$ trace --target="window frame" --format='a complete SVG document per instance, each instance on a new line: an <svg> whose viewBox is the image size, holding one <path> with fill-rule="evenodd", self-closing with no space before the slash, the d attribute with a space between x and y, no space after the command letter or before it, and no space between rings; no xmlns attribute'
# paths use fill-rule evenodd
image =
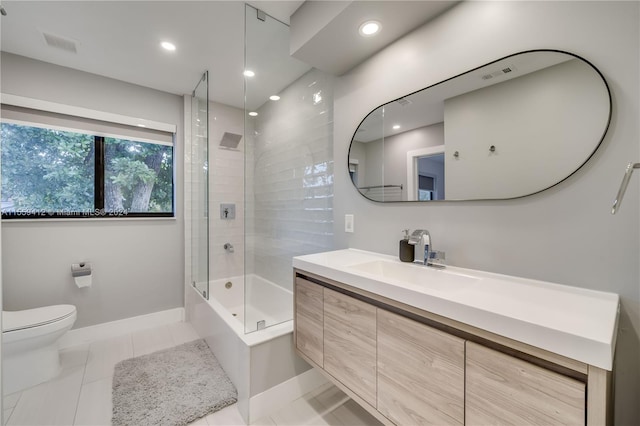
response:
<svg viewBox="0 0 640 426"><path fill-rule="evenodd" d="M97 219L116 218L120 219L133 218L176 218L176 181L175 132L171 134L174 142L170 145L162 143L157 144L171 147L172 176L171 183L171 212L110 212L104 210L105 196L105 140L106 136L102 135L98 132L93 133L69 128L63 129L59 127L2 118L0 122L0 126L4 123L47 129L61 130L70 132L87 134L93 137L94 149L94 208L92 212L48 212L43 211L37 212L19 212L15 213L7 212L1 212L1 219L11 221L29 219ZM153 142L141 141L125 136L120 137L133 142L148 143L153 144Z"/></svg>

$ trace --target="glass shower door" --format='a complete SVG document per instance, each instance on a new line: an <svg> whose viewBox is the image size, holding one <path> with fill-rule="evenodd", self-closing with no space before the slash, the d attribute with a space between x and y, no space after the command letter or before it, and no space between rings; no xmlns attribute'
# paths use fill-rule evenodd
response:
<svg viewBox="0 0 640 426"><path fill-rule="evenodd" d="M289 321L293 318L292 260L294 256L329 250L333 245L332 198L333 191L332 134L332 78L289 55L289 26L246 4L245 23L245 266L244 315L245 334Z"/></svg>
<svg viewBox="0 0 640 426"><path fill-rule="evenodd" d="M208 145L209 141L208 110L208 70L203 75L193 92L191 104L191 233L191 268L192 284L207 300L209 296L209 202Z"/></svg>

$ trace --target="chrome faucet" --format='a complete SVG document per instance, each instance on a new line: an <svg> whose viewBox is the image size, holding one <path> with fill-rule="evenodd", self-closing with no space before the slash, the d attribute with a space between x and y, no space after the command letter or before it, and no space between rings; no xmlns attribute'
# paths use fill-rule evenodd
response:
<svg viewBox="0 0 640 426"><path fill-rule="evenodd" d="M428 266L429 261L431 241L430 235L427 230L418 229L414 231L411 235L409 239L409 244L414 245L414 263L420 263Z"/></svg>
<svg viewBox="0 0 640 426"><path fill-rule="evenodd" d="M418 229L412 233L409 239L409 244L414 245L414 263L419 263L430 267L443 268L445 267L445 252L434 250L433 247L429 231Z"/></svg>

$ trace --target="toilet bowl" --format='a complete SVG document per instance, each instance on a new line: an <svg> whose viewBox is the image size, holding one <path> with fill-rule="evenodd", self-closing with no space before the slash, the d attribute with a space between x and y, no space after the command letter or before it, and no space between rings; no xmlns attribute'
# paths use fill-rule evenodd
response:
<svg viewBox="0 0 640 426"><path fill-rule="evenodd" d="M58 348L58 340L73 326L77 315L75 305L55 305L46 307L17 311L2 311L2 369L3 391L5 395L19 391L51 379L60 372L60 364Z"/></svg>

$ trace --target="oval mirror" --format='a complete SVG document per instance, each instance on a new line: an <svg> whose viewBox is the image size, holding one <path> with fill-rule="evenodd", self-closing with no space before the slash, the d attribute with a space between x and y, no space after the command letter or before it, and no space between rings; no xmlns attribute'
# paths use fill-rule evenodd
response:
<svg viewBox="0 0 640 426"><path fill-rule="evenodd" d="M349 149L348 166L352 181L360 193L370 200L382 202L448 200L481 200L517 198L537 193L558 184L576 171L591 157L602 141L609 125L611 114L611 99L609 89L602 75L592 64L576 55L556 50L534 50L508 56L378 107L366 116L355 132Z"/></svg>

